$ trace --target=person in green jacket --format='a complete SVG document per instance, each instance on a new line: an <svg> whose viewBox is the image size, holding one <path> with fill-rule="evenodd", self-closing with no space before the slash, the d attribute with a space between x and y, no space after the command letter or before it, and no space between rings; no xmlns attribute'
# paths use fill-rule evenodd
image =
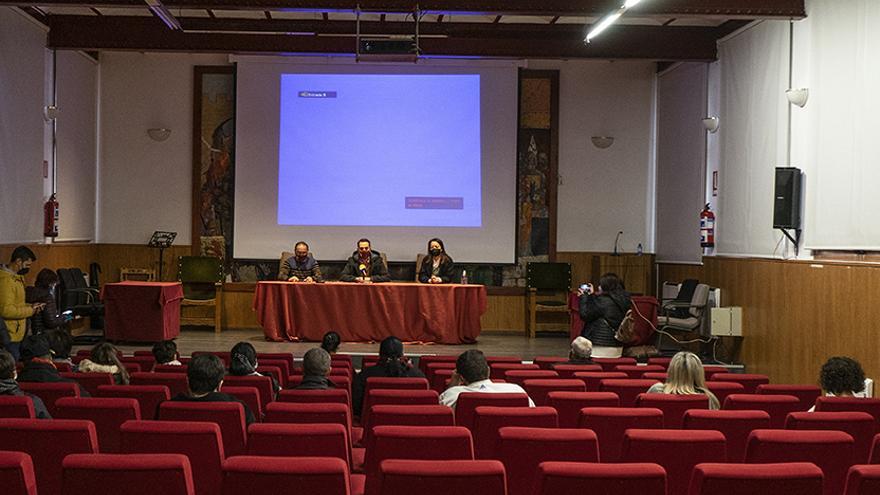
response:
<svg viewBox="0 0 880 495"><path fill-rule="evenodd" d="M32 263L37 259L32 250L24 246L20 246L13 250L10 263L6 265L0 266L0 317L5 321L8 333L9 342L6 346L8 351L17 359L19 358L19 347L26 334L27 326L27 319L42 310L46 304L42 303L26 304L25 299L25 276L28 272Z"/></svg>

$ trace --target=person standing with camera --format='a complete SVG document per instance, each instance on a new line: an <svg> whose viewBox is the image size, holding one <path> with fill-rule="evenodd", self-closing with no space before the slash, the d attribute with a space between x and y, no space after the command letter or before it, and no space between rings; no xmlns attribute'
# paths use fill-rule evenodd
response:
<svg viewBox="0 0 880 495"><path fill-rule="evenodd" d="M620 278L614 273L605 273L600 279L598 287L594 288L591 284L586 284L578 290L580 315L585 325L580 335L592 341L592 357L609 358L621 357L624 344L615 339L615 332L623 320L632 303L630 296L625 290L624 285Z"/></svg>

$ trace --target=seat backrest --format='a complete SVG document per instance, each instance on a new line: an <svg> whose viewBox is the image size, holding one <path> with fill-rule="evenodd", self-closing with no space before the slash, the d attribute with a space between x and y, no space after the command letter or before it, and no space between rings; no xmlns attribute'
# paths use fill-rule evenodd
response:
<svg viewBox="0 0 880 495"><path fill-rule="evenodd" d="M280 353L258 352L257 357L258 362L262 365L265 360L279 361L278 360L288 363L286 370L289 375L295 366L294 363L294 357L292 353ZM330 359L335 360L342 355L333 355Z"/></svg>
<svg viewBox="0 0 880 495"><path fill-rule="evenodd" d="M653 380L637 379L605 379L600 382L599 391L613 392L618 395L622 407L635 407L638 395L645 392L657 382Z"/></svg>
<svg viewBox="0 0 880 495"><path fill-rule="evenodd" d="M452 409L443 405L376 405L371 408L369 427L365 427L363 439L363 444L367 451L373 450L373 429L378 426L420 426L424 427L437 426L455 426L454 417Z"/></svg>
<svg viewBox="0 0 880 495"><path fill-rule="evenodd" d="M199 355L210 354L214 355L221 359L224 363L224 365L228 368L230 364L231 360L231 351L194 351L191 355L193 358ZM180 361L184 364L188 364L186 362Z"/></svg>
<svg viewBox="0 0 880 495"><path fill-rule="evenodd" d="M664 372L665 370L662 366L656 365L616 365L614 371L626 373L628 378L633 379L641 379L644 373L653 372Z"/></svg>
<svg viewBox="0 0 880 495"><path fill-rule="evenodd" d="M120 359L123 364L131 363L136 364L140 367L140 372L151 372L156 365L155 359L150 352L150 354L146 355L125 356Z"/></svg>
<svg viewBox="0 0 880 495"><path fill-rule="evenodd" d="M432 373L429 384L431 389L441 394L447 387L447 385L455 371L454 369L437 369Z"/></svg>
<svg viewBox="0 0 880 495"><path fill-rule="evenodd" d="M607 463L559 462L545 462L538 465L534 495L585 494L584 487L590 487L589 493L608 495L666 495L666 472L660 465L653 463L627 463L623 464Z"/></svg>
<svg viewBox="0 0 880 495"><path fill-rule="evenodd" d="M841 411L860 411L869 413L874 417L878 427L878 432L880 432L880 399L876 398L837 397L836 397L819 397L816 401L816 411L826 411L830 412Z"/></svg>
<svg viewBox="0 0 880 495"><path fill-rule="evenodd" d="M494 459L496 455L499 439L499 430L506 426L519 426L539 428L558 428L558 416L556 410L550 407L502 407L482 406L476 408L473 435L475 447L475 459Z"/></svg>
<svg viewBox="0 0 880 495"><path fill-rule="evenodd" d="M162 385L168 387L171 397L188 393L188 386L187 375L184 373L152 373L140 372L140 373L131 373L130 382L131 385Z"/></svg>
<svg viewBox="0 0 880 495"><path fill-rule="evenodd" d="M366 393L361 417L361 421L365 428L371 427L370 418L371 408L377 405L435 405L439 403L439 394L434 390L383 389L373 389Z"/></svg>
<svg viewBox="0 0 880 495"><path fill-rule="evenodd" d="M103 385L98 387L97 397L118 398L131 398L138 401L140 413L142 419L155 419L157 415L159 406L163 402L170 399L170 392L167 386L163 385Z"/></svg>
<svg viewBox="0 0 880 495"><path fill-rule="evenodd" d="M745 388L742 384L734 382L716 381L706 381L706 388L715 395L721 405L723 405L726 399L726 397L732 394L739 394L746 393Z"/></svg>
<svg viewBox="0 0 880 495"><path fill-rule="evenodd" d="M762 410L767 412L770 416L770 428L777 429L784 428L786 418L789 413L798 411L800 407L800 402L796 396L785 395L730 394L726 399L723 405L724 410Z"/></svg>
<svg viewBox="0 0 880 495"><path fill-rule="evenodd" d="M845 495L870 495L880 493L880 465L857 465L851 467L848 472Z"/></svg>
<svg viewBox="0 0 880 495"><path fill-rule="evenodd" d="M239 387L251 387L255 388L259 391L261 403L264 407L275 400L275 393L271 377L265 376L244 376L226 375L223 381L224 385Z"/></svg>
<svg viewBox="0 0 880 495"><path fill-rule="evenodd" d="M794 463L745 464L737 463L700 463L694 468L689 487L688 495L735 495L747 493L752 494L765 494L794 493L806 495L822 495L822 471L812 463L798 462Z"/></svg>
<svg viewBox="0 0 880 495"><path fill-rule="evenodd" d="M533 359L533 363L538 365L542 369L553 369L555 364L556 365L564 364L568 362L568 358L560 356L537 356Z"/></svg>
<svg viewBox="0 0 880 495"><path fill-rule="evenodd" d="M880 433L874 436L872 443L870 456L869 461L870 464L880 464Z"/></svg>
<svg viewBox="0 0 880 495"><path fill-rule="evenodd" d="M187 457L179 454L144 454L132 455L110 454L73 454L66 457L63 462L63 490L65 494L76 495L87 495L97 493L159 493L171 495L191 495L195 494L190 462Z"/></svg>
<svg viewBox="0 0 880 495"><path fill-rule="evenodd" d="M691 316L700 319L708 302L710 289L707 284L698 284L695 289L690 303L690 307L688 311Z"/></svg>
<svg viewBox="0 0 880 495"><path fill-rule="evenodd" d="M757 387L762 384L769 384L769 377L765 375L755 374L727 373L713 373L711 376L711 381L724 381L740 383L744 388L743 394L757 394Z"/></svg>
<svg viewBox="0 0 880 495"><path fill-rule="evenodd" d="M540 406L547 405L548 394L554 391L584 392L586 391L584 382L578 379L528 379L523 382L523 387L536 405Z"/></svg>
<svg viewBox="0 0 880 495"><path fill-rule="evenodd" d="M478 493L482 495L503 495L507 494L504 465L497 460L453 460L440 463L432 461L392 459L382 462L379 477L379 495L393 495L403 493L417 493L423 495L444 495L452 493Z"/></svg>
<svg viewBox="0 0 880 495"><path fill-rule="evenodd" d="M243 404L237 402L183 402L168 401L159 406L159 420L181 421L213 422L219 426L223 440L224 450L227 456L239 455L245 451L246 440L245 419Z"/></svg>
<svg viewBox="0 0 880 495"><path fill-rule="evenodd" d="M682 428L684 415L688 410L695 409L709 409L709 401L708 396L702 394L680 395L657 393L645 393L638 396L636 402L636 407L647 407L660 409L663 413L664 417L664 428L671 429L678 429Z"/></svg>
<svg viewBox="0 0 880 495"><path fill-rule="evenodd" d="M661 382L665 382L668 378L668 373L664 372L647 372L642 375L642 379L646 379L655 380Z"/></svg>
<svg viewBox="0 0 880 495"><path fill-rule="evenodd" d="M36 495L37 493L33 462L31 458L28 454L22 452L0 451L0 486L2 486L5 494L10 495Z"/></svg>
<svg viewBox="0 0 880 495"><path fill-rule="evenodd" d="M613 372L604 371L600 372L577 372L574 374L574 378L584 381L587 392L596 392L600 391L601 381L605 379L626 379L627 375L622 372Z"/></svg>
<svg viewBox="0 0 880 495"><path fill-rule="evenodd" d="M745 462L750 463L794 462L811 462L817 465L824 473L823 491L825 495L839 494L843 492L847 471L850 465L853 453L853 439L849 434L839 431L808 431L768 429L752 431L748 441Z"/></svg>
<svg viewBox="0 0 880 495"><path fill-rule="evenodd" d="M637 364L636 359L631 357L621 357L619 358L592 358L593 362L602 366L604 372L612 372L617 365L633 365Z"/></svg>
<svg viewBox="0 0 880 495"><path fill-rule="evenodd" d="M343 425L351 438L351 417L350 410L345 404L335 403L292 403L274 402L266 406L265 423L333 423Z"/></svg>
<svg viewBox="0 0 880 495"><path fill-rule="evenodd" d="M238 456L227 460L222 467L224 473L222 495L239 495L243 493L277 493L280 487L294 487L298 494L349 495L350 491L349 469L343 460L333 458Z"/></svg>
<svg viewBox="0 0 880 495"><path fill-rule="evenodd" d="M367 397L370 391L374 389L404 389L427 390L429 389L428 383L426 379L421 377L367 377L364 393L364 397Z"/></svg>
<svg viewBox="0 0 880 495"><path fill-rule="evenodd" d="M263 410L261 398L258 389L254 387L250 387L228 386L224 383L221 387L221 392L228 394L242 401L251 411L257 420L260 420L263 416Z"/></svg>
<svg viewBox="0 0 880 495"><path fill-rule="evenodd" d="M532 428L526 427L502 427L499 431L499 440L496 457L504 464L507 477L509 495L531 495L534 490L533 482L536 478L537 468L541 462L552 461L599 462L598 441L595 432L585 429Z"/></svg>
<svg viewBox="0 0 880 495"><path fill-rule="evenodd" d="M351 463L351 446L347 432L344 426L339 424L289 424L266 423L249 425L247 455L262 456L315 457L333 457L341 459L350 467Z"/></svg>
<svg viewBox="0 0 880 495"><path fill-rule="evenodd" d="M259 366L255 370L256 372L265 377L269 377L273 379L283 388L287 386L288 376L284 372L282 367L265 364L265 365L261 362Z"/></svg>
<svg viewBox="0 0 880 495"><path fill-rule="evenodd" d="M529 397L524 393L492 393L470 392L463 392L458 397L455 406L455 415L456 425L465 427L474 432L475 412L477 407L485 406L504 407L521 407L529 405Z"/></svg>
<svg viewBox="0 0 880 495"><path fill-rule="evenodd" d="M155 364L153 367L152 372L157 373L187 373L188 369L188 365L181 365Z"/></svg>
<svg viewBox="0 0 880 495"><path fill-rule="evenodd" d="M435 362L430 362L425 365L423 373L430 383L433 375L438 370L454 370L457 364L453 361L437 361Z"/></svg>
<svg viewBox="0 0 880 495"><path fill-rule="evenodd" d="M39 494L44 495L56 495L61 493L62 461L68 454L81 453L98 453L98 443L94 425L91 421L80 420L3 418L0 422L0 451L16 451L29 453L33 461L35 477L39 484Z"/></svg>
<svg viewBox="0 0 880 495"><path fill-rule="evenodd" d="M647 363L647 364L652 365L657 365L662 366L666 371L667 370L672 358L670 357L664 357L658 356L656 357L649 357Z"/></svg>
<svg viewBox="0 0 880 495"><path fill-rule="evenodd" d="M490 367L490 379L504 379L505 372L512 370L537 370L541 368L536 364L524 363L498 362L500 363L493 363Z"/></svg>
<svg viewBox="0 0 880 495"><path fill-rule="evenodd" d="M554 370L531 369L531 370L514 369L512 370L505 371L503 379L506 382L513 383L522 386L527 379L551 379L559 377L558 373Z"/></svg>
<svg viewBox="0 0 880 495"><path fill-rule="evenodd" d="M560 428L577 428L580 417L580 410L587 407L619 407L619 399L616 394L609 392L579 392L553 391L548 394L547 399L547 405L556 409L558 414Z"/></svg>
<svg viewBox="0 0 880 495"><path fill-rule="evenodd" d="M549 369L557 372L560 378L574 378L577 372L603 372L603 367L598 364L576 364L560 363L552 364L553 365L541 369Z"/></svg>
<svg viewBox="0 0 880 495"><path fill-rule="evenodd" d="M350 396L347 390L343 388L333 388L321 390L301 390L297 389L285 390L280 391L276 401L283 402L320 403L338 403L350 406Z"/></svg>
<svg viewBox="0 0 880 495"><path fill-rule="evenodd" d="M789 395L797 397L800 402L799 411L806 411L812 408L815 404L816 399L821 395L821 387L814 385L784 385L762 384L757 387L757 394L764 395Z"/></svg>
<svg viewBox="0 0 880 495"><path fill-rule="evenodd" d="M419 357L418 364L419 369L427 376L428 372L428 365L434 363L450 363L454 364L457 359L457 355L425 355Z"/></svg>
<svg viewBox="0 0 880 495"><path fill-rule="evenodd" d="M788 414L785 424L785 429L800 430L836 430L848 433L853 437L854 441L852 464L865 464L869 462L870 451L875 429L875 420L870 414L859 411L833 412L818 411L812 412L799 411Z"/></svg>
<svg viewBox="0 0 880 495"><path fill-rule="evenodd" d="M293 369L292 365L288 361L284 359L260 358L258 353L258 362L259 366L257 371L263 373L259 370L263 368L269 369L274 368L278 368L280 376L275 378L278 380L282 387L286 387L288 378L291 374Z"/></svg>
<svg viewBox="0 0 880 495"><path fill-rule="evenodd" d="M210 256L180 256L178 263L178 281L183 284L184 296L187 299L201 300L212 299L216 296L214 284L224 280L222 262L219 258Z"/></svg>
<svg viewBox="0 0 880 495"><path fill-rule="evenodd" d="M68 397L59 399L56 404L59 419L79 419L92 421L95 425L100 451L106 453L117 453L121 451L121 443L120 426L128 420L141 420L139 404L135 399L127 398L107 398L99 397L89 398Z"/></svg>
<svg viewBox="0 0 880 495"><path fill-rule="evenodd" d="M694 409L686 412L683 419L683 428L690 430L716 430L723 433L727 441L727 462L740 463L744 461L747 442L752 430L769 428L770 416L766 411L752 411L706 410Z"/></svg>
<svg viewBox="0 0 880 495"><path fill-rule="evenodd" d="M29 393L38 397L43 401L50 415L54 418L57 413L55 406L56 400L63 397L80 397L80 389L78 383L68 382L19 382L19 386L23 392Z"/></svg>
<svg viewBox="0 0 880 495"><path fill-rule="evenodd" d="M694 466L706 462L726 462L726 441L724 435L718 431L704 430L667 430L629 429L624 434L621 456L621 462L654 462L666 469L668 492L672 494L682 494L686 492Z"/></svg>
<svg viewBox="0 0 880 495"><path fill-rule="evenodd" d="M605 462L618 462L620 458L624 432L631 428L663 428L663 413L659 409L651 408L600 407L590 407L581 410L578 427L594 430L598 438L600 451L600 461Z"/></svg>
<svg viewBox="0 0 880 495"><path fill-rule="evenodd" d="M92 396L97 395L99 386L104 385L114 385L115 383L113 375L109 373L84 373L62 372L58 374L65 378L71 379L75 381Z"/></svg>
<svg viewBox="0 0 880 495"><path fill-rule="evenodd" d="M33 401L30 397L25 395L19 396L10 396L4 395L0 397L0 418L35 418L35 411Z"/></svg>
<svg viewBox="0 0 880 495"><path fill-rule="evenodd" d="M195 491L199 495L215 494L220 491L222 480L222 465L225 455L220 427L213 422L165 421L128 421L120 427L123 453L151 454L168 453L182 454L190 459Z"/></svg>

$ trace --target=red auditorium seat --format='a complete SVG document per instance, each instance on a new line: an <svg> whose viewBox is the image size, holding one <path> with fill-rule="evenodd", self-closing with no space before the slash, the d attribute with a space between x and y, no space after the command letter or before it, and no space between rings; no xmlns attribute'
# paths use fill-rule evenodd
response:
<svg viewBox="0 0 880 495"><path fill-rule="evenodd" d="M332 388L321 390L301 390L297 389L285 390L280 391L276 400L280 402L307 403L337 403L344 404L350 407L350 397L348 391L343 388Z"/></svg>
<svg viewBox="0 0 880 495"><path fill-rule="evenodd" d="M283 368L276 366L265 365L261 363L255 370L256 372L265 377L271 378L283 388L286 387L288 376L284 374Z"/></svg>
<svg viewBox="0 0 880 495"><path fill-rule="evenodd" d="M381 465L379 481L381 495L399 495L403 493L413 493L421 495L440 495L472 493L483 495L507 495L504 466L497 460L463 460L439 462L416 460L394 460L385 460Z"/></svg>
<svg viewBox="0 0 880 495"><path fill-rule="evenodd" d="M150 373L142 372L131 374L130 381L130 385L160 385L168 387L171 396L174 397L178 395L188 393L188 388L187 375L184 373Z"/></svg>
<svg viewBox="0 0 880 495"><path fill-rule="evenodd" d="M618 462L620 458L624 432L631 428L646 428L655 429L663 427L663 413L659 409L647 408L598 407L581 409L578 427L591 429L596 433L599 441L600 457L601 462Z"/></svg>
<svg viewBox="0 0 880 495"><path fill-rule="evenodd" d="M5 396L0 396L0 418L35 418L35 412L33 402L31 398L25 395L21 396Z"/></svg>
<svg viewBox="0 0 880 495"><path fill-rule="evenodd" d="M850 468L848 474L847 478L845 495L875 495L880 493L880 466L876 465L855 465Z"/></svg>
<svg viewBox="0 0 880 495"><path fill-rule="evenodd" d="M728 464L710 463L698 464L693 471L688 492L688 495L789 494L806 495L822 495L823 473L815 464L804 462L794 463L745 464L735 463Z"/></svg>
<svg viewBox="0 0 880 495"><path fill-rule="evenodd" d="M364 396L365 398L371 390L378 389L397 389L420 390L429 390L427 379L420 377L402 377L398 378L376 377L369 377L366 381Z"/></svg>
<svg viewBox="0 0 880 495"><path fill-rule="evenodd" d="M275 393L271 377L265 376L240 376L226 375L222 383L227 386L240 387L254 387L259 391L261 404L265 407L275 400Z"/></svg>
<svg viewBox="0 0 880 495"><path fill-rule="evenodd" d="M138 401L142 419L155 419L158 413L159 404L171 398L168 386L160 385L103 385L98 388L98 397L117 398L132 398Z"/></svg>
<svg viewBox="0 0 880 495"><path fill-rule="evenodd" d="M491 369L491 365L498 363L522 363L521 357L515 356L486 356L486 360Z"/></svg>
<svg viewBox="0 0 880 495"><path fill-rule="evenodd" d="M668 378L668 373L664 372L647 372L642 375L641 379L646 379L655 380L661 382L665 382Z"/></svg>
<svg viewBox="0 0 880 495"><path fill-rule="evenodd" d="M555 391L585 392L585 385L582 380L574 379L528 379L523 383L523 387L536 405L540 406L547 405L548 394Z"/></svg>
<svg viewBox="0 0 880 495"><path fill-rule="evenodd" d="M742 384L733 382L722 382L706 381L706 388L715 395L722 407L728 395L737 394L745 394L745 388Z"/></svg>
<svg viewBox="0 0 880 495"><path fill-rule="evenodd" d="M98 387L102 385L114 385L115 383L112 373L84 373L62 372L60 376L76 381L83 389L87 391L89 395L96 396L98 391Z"/></svg>
<svg viewBox="0 0 880 495"><path fill-rule="evenodd" d="M626 374L622 372L576 372L574 377L585 382L586 390L589 392L596 392L600 391L600 385L602 380L607 379L626 379Z"/></svg>
<svg viewBox="0 0 880 495"><path fill-rule="evenodd" d="M732 394L728 396L723 404L723 409L728 410L762 410L766 412L770 415L770 429L779 429L784 428L786 418L789 413L798 411L800 407L800 402L797 397L786 395Z"/></svg>
<svg viewBox="0 0 880 495"><path fill-rule="evenodd" d="M616 394L609 392L577 392L556 391L548 393L547 405L556 409L558 414L560 428L576 428L579 422L581 409L589 407L619 407L619 399Z"/></svg>
<svg viewBox="0 0 880 495"><path fill-rule="evenodd" d="M722 372L712 373L710 381L733 382L738 383L744 386L743 394L756 394L758 385L769 384L769 376L758 374L742 374Z"/></svg>
<svg viewBox="0 0 880 495"><path fill-rule="evenodd" d="M273 402L266 407L265 423L294 423L298 424L309 423L321 423L340 424L345 427L351 440L351 419L350 410L345 404L333 403L291 403Z"/></svg>
<svg viewBox="0 0 880 495"><path fill-rule="evenodd" d="M598 441L595 432L585 429L567 429L516 427L502 427L499 431L499 440L496 457L505 465L509 495L532 495L538 467L544 461L599 462Z"/></svg>
<svg viewBox="0 0 880 495"><path fill-rule="evenodd" d="M624 357L619 358L592 358L593 362L602 366L604 372L612 372L617 365L636 365L637 363L636 358Z"/></svg>
<svg viewBox="0 0 880 495"><path fill-rule="evenodd" d="M56 369L59 373L66 372L70 372L72 371L72 367L69 363L65 362L54 362ZM128 363L123 363L126 364Z"/></svg>
<svg viewBox="0 0 880 495"><path fill-rule="evenodd" d="M662 411L664 419L663 423L665 428L670 429L682 429L684 415L688 410L703 409L709 409L709 401L708 396L702 394L696 395L679 395L655 393L645 393L637 395L636 404L637 407L642 407L655 408Z"/></svg>
<svg viewBox="0 0 880 495"><path fill-rule="evenodd" d="M799 411L806 411L812 408L815 404L816 400L821 394L821 387L814 385L782 385L762 384L757 387L757 394L762 395L789 395L797 397L800 402Z"/></svg>
<svg viewBox="0 0 880 495"><path fill-rule="evenodd" d="M760 429L769 429L770 417L768 413L764 411L691 410L685 413L683 421L683 428L690 430L716 430L721 432L725 435L727 442L727 462L740 463L744 461L748 438L753 430Z"/></svg>
<svg viewBox="0 0 880 495"><path fill-rule="evenodd" d="M213 495L220 491L222 479L222 464L225 457L220 429L216 423L204 422L152 421L128 421L120 427L123 452L133 454L182 454L190 459L195 491L197 495Z"/></svg>
<svg viewBox="0 0 880 495"><path fill-rule="evenodd" d="M558 416L556 410L550 407L500 407L482 406L476 408L473 433L476 459L494 459L496 455L499 439L499 429L506 426L518 426L538 428L558 428Z"/></svg>
<svg viewBox="0 0 880 495"><path fill-rule="evenodd" d="M212 351L196 351L191 354L193 358L199 355L212 354L218 357L223 361L224 365L228 368L230 364L231 358L231 352L225 351L220 351L216 352Z"/></svg>
<svg viewBox="0 0 880 495"><path fill-rule="evenodd" d="M37 493L33 462L28 454L21 452L0 451L0 487L3 487L3 493L6 495L36 495Z"/></svg>
<svg viewBox="0 0 880 495"><path fill-rule="evenodd" d="M525 380L534 379L551 379L558 378L558 373L552 370L530 369L518 369L505 371L503 379L506 382L512 383L523 386Z"/></svg>
<svg viewBox="0 0 880 495"><path fill-rule="evenodd" d="M145 357L151 357L153 356L152 351L143 350L133 351L133 356L137 356L138 357L142 356Z"/></svg>
<svg viewBox="0 0 880 495"><path fill-rule="evenodd" d="M665 372L666 370L663 366L655 365L616 365L613 371L626 373L628 378L633 379L641 379L644 373L655 372Z"/></svg>
<svg viewBox="0 0 880 495"><path fill-rule="evenodd" d="M537 364L529 364L518 362L501 362L497 363L490 364L490 379L504 379L506 371L517 370L539 370L540 366Z"/></svg>
<svg viewBox="0 0 880 495"><path fill-rule="evenodd" d="M222 495L239 495L247 493L258 494L276 494L280 495L285 493L333 495L355 495L350 488L349 470L343 460L332 458L308 458L238 456L227 460L222 467L224 473Z"/></svg>
<svg viewBox="0 0 880 495"><path fill-rule="evenodd" d="M157 373L187 373L188 370L188 366L182 365L155 364L152 369L152 372Z"/></svg>
<svg viewBox="0 0 880 495"><path fill-rule="evenodd" d="M823 491L824 495L838 495L843 492L847 471L850 466L853 453L853 439L849 434L838 431L807 431L770 429L753 431L748 440L745 462L751 463L798 462L811 462L817 465L824 473Z"/></svg>
<svg viewBox="0 0 880 495"><path fill-rule="evenodd" d="M703 365L704 372L704 376L707 381L716 373L731 373L729 369L723 366Z"/></svg>
<svg viewBox="0 0 880 495"><path fill-rule="evenodd" d="M841 411L860 411L870 413L874 418L880 433L880 399L874 398L837 397L819 397L816 401L816 411L836 412Z"/></svg>
<svg viewBox="0 0 880 495"><path fill-rule="evenodd" d="M438 390L439 393L443 391L438 389L435 382L435 374L439 371L443 370L444 371L443 375L449 378L454 370L456 366L456 362L433 362L426 365L425 376L429 383L429 387L434 390ZM445 388L445 383L441 382L438 385Z"/></svg>
<svg viewBox="0 0 880 495"><path fill-rule="evenodd" d="M456 425L465 427L474 432L475 412L477 407L483 406L506 407L521 407L529 405L529 397L524 393L492 393L464 392L459 395L455 405L455 415Z"/></svg>
<svg viewBox="0 0 880 495"><path fill-rule="evenodd" d="M664 370L668 369L669 364L672 358L670 357L649 357L647 363L647 364L652 365L656 365L663 366Z"/></svg>
<svg viewBox="0 0 880 495"><path fill-rule="evenodd" d="M125 398L80 398L68 397L59 399L56 403L58 414L57 419L74 419L89 420L94 423L98 439L100 451L104 453L116 453L121 451L121 437L119 429L125 421L141 419L139 404L135 399Z"/></svg>
<svg viewBox="0 0 880 495"><path fill-rule="evenodd" d="M98 453L97 437L93 422L80 420L46 420L15 418L0 419L0 450L25 452L31 456L40 495L61 495L62 461L68 454L83 453Z"/></svg>
<svg viewBox="0 0 880 495"><path fill-rule="evenodd" d="M873 439L869 461L870 464L880 464L880 434L876 434Z"/></svg>
<svg viewBox="0 0 880 495"><path fill-rule="evenodd" d="M63 462L63 490L65 495L93 495L97 493L123 493L127 495L194 495L194 489L189 459L185 456L177 454L151 454L131 455L109 454L74 454L66 457Z"/></svg>
<svg viewBox="0 0 880 495"><path fill-rule="evenodd" d="M431 390L441 393L447 388L447 384L455 370L453 369L436 369L432 374L430 378L429 385Z"/></svg>
<svg viewBox="0 0 880 495"><path fill-rule="evenodd" d="M372 407L370 416L371 420L370 428L365 428L363 441L364 447L368 450L372 450L372 428L379 426L419 426L423 427L440 426L455 426L454 417L452 409L443 405L378 405Z"/></svg>
<svg viewBox="0 0 880 495"><path fill-rule="evenodd" d="M633 379L605 379L600 382L599 391L610 392L616 393L620 399L620 403L622 407L634 407L636 404L636 400L639 394L644 393L657 382L653 380Z"/></svg>
<svg viewBox="0 0 880 495"><path fill-rule="evenodd" d="M57 414L57 410L55 407L56 400L63 397L80 397L80 389L78 384L69 382L54 382L50 383L34 382L18 382L22 391L39 397L44 403L50 415L54 418Z"/></svg>
<svg viewBox="0 0 880 495"><path fill-rule="evenodd" d="M606 495L666 495L666 473L662 467L653 463L630 463L622 464L604 463L544 462L539 465L536 478L534 495L584 495L590 493Z"/></svg>
<svg viewBox="0 0 880 495"><path fill-rule="evenodd" d="M140 368L140 372L151 372L156 364L154 356L153 358L151 351L147 355L141 355L127 356L120 359L123 364L137 364ZM141 352L140 350L135 352Z"/></svg>
<svg viewBox="0 0 880 495"><path fill-rule="evenodd" d="M343 459L351 469L351 447L347 432L344 426L339 424L272 424L251 424L248 433L247 455L258 456L301 457L332 457Z"/></svg>
<svg viewBox="0 0 880 495"><path fill-rule="evenodd" d="M374 366L378 363L379 357L378 355L362 355L361 368L362 370L369 367Z"/></svg>
<svg viewBox="0 0 880 495"><path fill-rule="evenodd" d="M836 412L806 412L802 411L790 413L785 423L785 428L791 430L836 430L845 432L851 435L854 440L852 464L863 464L868 463L875 429L875 420L870 414L858 411Z"/></svg>
<svg viewBox="0 0 880 495"><path fill-rule="evenodd" d="M384 389L372 389L367 392L365 396L361 418L361 424L366 428L370 428L370 417L371 407L378 405L435 405L439 404L439 394L433 390Z"/></svg>
<svg viewBox="0 0 880 495"><path fill-rule="evenodd" d="M260 395L258 390L253 387L248 387L228 386L224 383L221 388L221 392L228 394L242 401L253 413L257 421L261 420L264 414Z"/></svg>
<svg viewBox="0 0 880 495"><path fill-rule="evenodd" d="M294 357L292 353L276 353L258 352L256 355L259 364L263 364L263 362L268 360L279 361L284 361L287 365L287 370L288 374L294 367ZM330 359L335 360L342 355L332 355Z"/></svg>
<svg viewBox="0 0 880 495"><path fill-rule="evenodd" d="M706 462L717 462L722 463L726 461L726 443L724 435L717 431L693 430L664 430L630 429L625 432L621 455L621 462L651 462L661 465L666 470L668 494L685 494L695 465Z"/></svg>
<svg viewBox="0 0 880 495"><path fill-rule="evenodd" d="M538 356L533 359L533 363L538 365L542 369L553 369L554 365L567 363L570 360L566 357L556 356Z"/></svg>
<svg viewBox="0 0 880 495"><path fill-rule="evenodd" d="M430 364L439 363L450 363L454 364L457 360L458 355L425 355L419 357L418 364L419 369L427 376L428 370Z"/></svg>
<svg viewBox="0 0 880 495"><path fill-rule="evenodd" d="M549 369L557 372L560 378L575 378L575 373L582 372L602 372L603 370L602 366L598 364L575 364L559 363L545 369Z"/></svg>
<svg viewBox="0 0 880 495"><path fill-rule="evenodd" d="M160 405L159 414L159 419L165 421L183 421L212 422L217 424L220 428L225 452L227 456L239 455L244 452L246 443L245 419L243 405L237 402L179 402L169 401Z"/></svg>

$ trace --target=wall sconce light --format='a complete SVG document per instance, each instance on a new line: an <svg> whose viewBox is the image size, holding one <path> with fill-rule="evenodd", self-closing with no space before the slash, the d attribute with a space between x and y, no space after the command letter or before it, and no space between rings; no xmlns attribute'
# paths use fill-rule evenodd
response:
<svg viewBox="0 0 880 495"><path fill-rule="evenodd" d="M802 108L808 102L809 92L808 88L792 88L785 91L786 97L790 103Z"/></svg>
<svg viewBox="0 0 880 495"><path fill-rule="evenodd" d="M720 125L720 119L716 116L712 116L704 118L701 120L703 126L708 132L713 133L717 132Z"/></svg>
<svg viewBox="0 0 880 495"><path fill-rule="evenodd" d="M171 129L165 128L151 128L147 129L147 133L152 140L159 142L165 141L169 138L171 133Z"/></svg>
<svg viewBox="0 0 880 495"><path fill-rule="evenodd" d="M607 149L612 145L614 141L614 137L606 136L592 136L591 141L594 146L599 149Z"/></svg>

